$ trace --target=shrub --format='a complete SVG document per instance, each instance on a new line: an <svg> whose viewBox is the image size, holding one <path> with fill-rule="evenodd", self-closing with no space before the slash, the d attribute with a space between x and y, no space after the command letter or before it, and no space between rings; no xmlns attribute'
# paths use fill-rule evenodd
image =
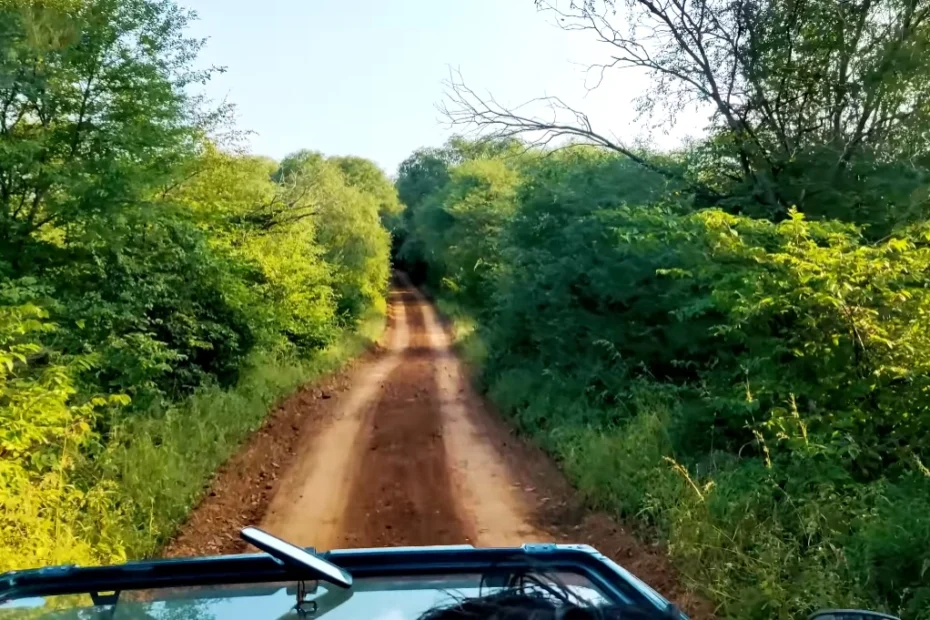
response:
<svg viewBox="0 0 930 620"><path fill-rule="evenodd" d="M17 305L0 306L0 572L23 566L23 562L39 565L75 562L94 563L123 557L121 546L108 546L108 519L94 537L107 541L102 545L92 545L86 529L81 526L82 514L89 510L99 510L104 515L111 507L113 487L106 484L84 491L73 486L71 475L81 450L99 438L92 430L95 418L102 408L127 402L128 398L117 396L79 399L73 379L74 372L88 369L92 359L62 359L54 353L44 351L36 336L54 329L42 307L20 299ZM0 292L7 302L31 295L26 282L26 287L6 285Z"/></svg>
<svg viewBox="0 0 930 620"><path fill-rule="evenodd" d="M493 236L451 234L455 204L477 212L492 208L498 198L480 183L456 185L474 165L447 163L445 184L416 202L407 243L436 251L423 253L434 281L445 276L444 306L453 308L464 344L482 368L480 382L506 415L552 453L590 504L637 522L645 533L663 539L685 579L719 604L723 616L738 618L796 617L820 607L862 606L898 612L909 618L930 618L927 499L930 492L928 382L929 236L917 225L875 242L853 225L827 220L811 222L793 210L781 221L756 219L713 208L695 209L690 200L645 170L594 149L574 148L521 162L520 179ZM449 257L475 252L468 262L492 261L480 288L458 285Z"/></svg>

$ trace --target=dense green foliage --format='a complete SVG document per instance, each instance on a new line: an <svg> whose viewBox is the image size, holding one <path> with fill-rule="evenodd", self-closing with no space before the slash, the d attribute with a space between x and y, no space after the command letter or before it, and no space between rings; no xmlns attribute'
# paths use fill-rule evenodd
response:
<svg viewBox="0 0 930 620"><path fill-rule="evenodd" d="M192 70L201 43L184 34L191 16L169 0L82 0L70 2L17 1L0 4L0 472L0 570L51 563L104 561L153 553L183 518L212 472L259 422L273 401L310 376L331 368L358 349L356 332L384 310L391 238L380 221L399 211L394 186L377 167L365 160L300 152L279 163L221 147L209 136L228 134L227 110L211 110L191 94L211 73Z"/></svg>
<svg viewBox="0 0 930 620"><path fill-rule="evenodd" d="M464 328L463 350L483 368L483 384L504 411L557 456L591 503L637 521L665 542L684 575L731 618L795 618L818 607L863 606L891 610L909 618L930 618L930 375L928 159L930 4L924 0L801 1L734 0L537 2L566 30L587 32L610 51L607 65L593 65L595 80L610 79L612 69L637 69L649 75L651 88L638 107L660 119L696 102L710 110L706 138L670 155L632 148L619 137L600 133L584 113L551 96L511 109L467 86L453 73L444 110L451 123L483 132L489 142L418 151L402 164L396 185L406 207L397 257L434 289ZM511 145L522 134L538 146L523 153ZM547 150L567 135L579 143L567 149ZM549 103L549 113L533 116L532 106Z"/></svg>
<svg viewBox="0 0 930 620"><path fill-rule="evenodd" d="M453 312L478 322L462 345L481 368L483 385L505 412L555 454L590 501L661 533L683 573L730 617L793 617L817 607L867 606L894 610L908 617L930 617L930 512L930 421L928 333L930 247L923 225L912 225L879 242L868 242L857 225L807 217L796 209L777 221L734 215L718 208L696 208L691 194L681 186L625 158L587 147L518 156L456 156L454 144L446 153L422 150L405 162L397 184L401 197L409 199L406 240L398 256L426 267L426 279Z"/></svg>
<svg viewBox="0 0 930 620"><path fill-rule="evenodd" d="M819 607L865 606L930 619L930 253L927 50L930 45L930 5L924 0L627 2L633 29L613 22L613 1L572 2L560 15L567 27L591 30L614 48L616 64L651 71L656 89L644 110L694 99L714 109L706 139L674 154L648 153L596 134L582 114L575 125L532 120L451 84L462 110L450 116L496 134L496 139L419 150L401 165L394 185L368 160L300 151L279 162L238 152L229 140L229 109L212 109L193 93L212 73L193 69L202 42L185 35L191 16L169 0L7 0L0 3L0 570L48 563L109 561L154 553L195 501L209 475L260 422L271 403L309 377L335 367L359 348L384 308L390 254L434 290L462 327L462 349L482 370L483 387L520 428L550 449L591 503L637 522L666 543L681 573L732 618L791 618ZM547 151L515 140L525 130L545 141L568 135L595 144ZM641 33L654 33L644 57Z"/></svg>

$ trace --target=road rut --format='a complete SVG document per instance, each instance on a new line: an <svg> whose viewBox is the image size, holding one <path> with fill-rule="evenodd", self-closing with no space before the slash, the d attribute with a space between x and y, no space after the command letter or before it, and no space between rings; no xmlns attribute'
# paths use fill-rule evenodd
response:
<svg viewBox="0 0 930 620"><path fill-rule="evenodd" d="M286 474L262 524L268 531L299 544L323 549L354 547L470 543L483 546L519 544L548 538L530 525L531 509L513 489L518 486L491 445L482 439L478 425L470 418L463 372L451 349L449 339L429 303L411 286L395 288L390 300L394 315L387 355L357 374L352 390L335 406L338 410L331 424L301 442L299 459Z"/></svg>

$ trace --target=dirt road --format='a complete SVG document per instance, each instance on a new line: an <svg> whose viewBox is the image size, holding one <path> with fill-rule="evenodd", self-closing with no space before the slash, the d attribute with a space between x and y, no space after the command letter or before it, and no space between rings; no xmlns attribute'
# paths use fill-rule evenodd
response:
<svg viewBox="0 0 930 620"><path fill-rule="evenodd" d="M466 543L482 546L505 546L537 541L588 542L631 570L697 618L711 615L708 606L685 590L661 549L641 543L606 516L588 511L546 455L517 438L474 391L431 304L403 279L398 281L390 296L389 321L384 343L342 374L307 388L283 404L237 456L219 472L207 495L166 553L171 556L242 551L237 529L254 523L292 542L320 549Z"/></svg>

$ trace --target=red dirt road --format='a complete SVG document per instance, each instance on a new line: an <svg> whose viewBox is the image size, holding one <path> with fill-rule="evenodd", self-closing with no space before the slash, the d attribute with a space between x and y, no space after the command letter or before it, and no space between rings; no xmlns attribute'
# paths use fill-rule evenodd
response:
<svg viewBox="0 0 930 620"><path fill-rule="evenodd" d="M609 517L586 510L554 464L540 451L517 438L473 390L431 305L412 287L400 281L391 294L386 344L362 358L340 375L305 389L284 403L214 479L211 489L167 551L168 556L241 552L244 548L238 537L239 528L254 523L292 542L321 549L468 543L478 546L508 546L541 541L589 543L639 576L695 618L712 617L712 607L685 589L660 548L640 543Z"/></svg>

